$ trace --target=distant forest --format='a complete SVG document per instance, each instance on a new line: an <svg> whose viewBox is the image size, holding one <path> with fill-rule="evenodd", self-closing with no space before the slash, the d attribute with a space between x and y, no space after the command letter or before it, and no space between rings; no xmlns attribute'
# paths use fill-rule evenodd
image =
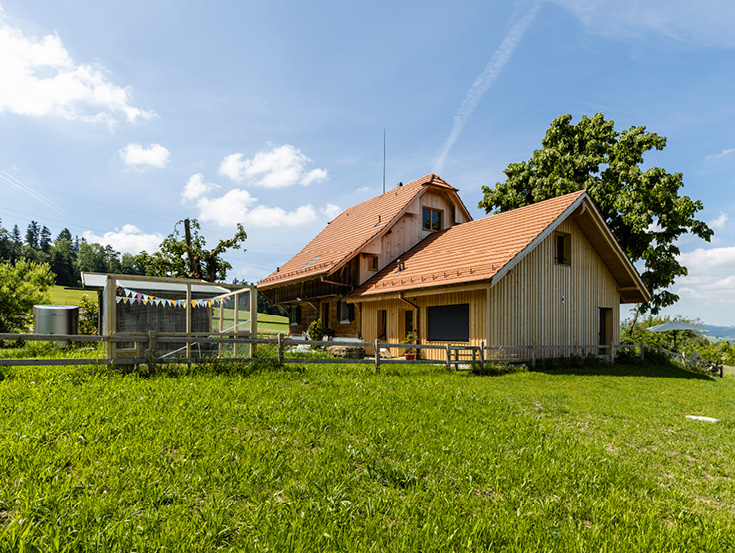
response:
<svg viewBox="0 0 735 553"><path fill-rule="evenodd" d="M117 252L110 246L103 246L97 243L89 243L85 239L72 235L68 228L64 228L53 241L51 231L45 226L40 226L38 222L31 220L23 236L17 224L10 231L3 227L0 219L0 261L9 261L14 262L20 258L40 263L47 263L55 275L55 284L62 286L80 286L80 271L143 275L145 271L138 262L135 255Z"/></svg>
<svg viewBox="0 0 735 553"><path fill-rule="evenodd" d="M16 224L11 231L4 228L0 219L0 262L7 261L13 263L20 258L40 263L47 263L55 275L55 285L72 287L81 286L80 272L89 272L138 275L147 274L137 255L115 251L111 246L88 242L83 238L72 235L68 228L64 228L53 241L51 232L45 225L41 227L37 221L30 221L23 235ZM258 294L258 312L268 314L285 315L285 311L278 307L270 305L266 298ZM232 284L248 284L235 278Z"/></svg>

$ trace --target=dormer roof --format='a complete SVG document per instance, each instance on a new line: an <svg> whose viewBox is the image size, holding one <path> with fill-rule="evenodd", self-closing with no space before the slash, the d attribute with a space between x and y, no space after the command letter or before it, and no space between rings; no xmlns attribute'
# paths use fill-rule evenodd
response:
<svg viewBox="0 0 735 553"><path fill-rule="evenodd" d="M257 284L258 288L265 289L318 276L327 276L338 270L358 254L368 243L387 232L409 208L409 204L430 189L445 191L453 196L456 204L464 213L466 219L471 221L471 216L459 197L456 189L433 173L409 183L390 190L347 209L327 224L325 228L300 251L287 262Z"/></svg>

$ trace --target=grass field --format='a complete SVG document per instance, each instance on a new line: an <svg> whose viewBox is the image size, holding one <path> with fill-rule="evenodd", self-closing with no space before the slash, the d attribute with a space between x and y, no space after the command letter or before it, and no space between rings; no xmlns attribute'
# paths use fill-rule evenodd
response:
<svg viewBox="0 0 735 553"><path fill-rule="evenodd" d="M79 305L80 298L86 293L90 298L95 299L96 297L96 291L68 290L61 286L50 286L49 292L51 297L51 304L56 305Z"/></svg>
<svg viewBox="0 0 735 553"><path fill-rule="evenodd" d="M208 551L212 550L285 551L722 551L735 549L735 434L735 376L713 379L672 367L624 366L520 372L496 378L452 373L432 367L384 368L380 376L364 365L313 365L281 371L246 368L182 370L178 376L141 377L88 368L3 368L0 392L0 551ZM716 416L718 423L689 420L686 414Z"/></svg>

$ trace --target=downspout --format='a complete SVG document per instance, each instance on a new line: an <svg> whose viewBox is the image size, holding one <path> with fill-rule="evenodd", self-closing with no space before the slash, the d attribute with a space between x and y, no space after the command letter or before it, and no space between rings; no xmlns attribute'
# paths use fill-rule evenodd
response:
<svg viewBox="0 0 735 553"><path fill-rule="evenodd" d="M415 331L416 340L420 339L419 329L420 313L420 309L418 305L404 298L403 291L398 294L399 301L400 300L411 306L416 310Z"/></svg>

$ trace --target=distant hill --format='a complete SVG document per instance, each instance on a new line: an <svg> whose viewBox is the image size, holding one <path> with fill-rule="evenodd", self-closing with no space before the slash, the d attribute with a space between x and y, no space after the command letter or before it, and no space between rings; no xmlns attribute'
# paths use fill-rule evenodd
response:
<svg viewBox="0 0 735 553"><path fill-rule="evenodd" d="M735 340L735 326L723 326L707 325L703 325L703 328L707 330L706 336L709 338L724 339L729 340Z"/></svg>

